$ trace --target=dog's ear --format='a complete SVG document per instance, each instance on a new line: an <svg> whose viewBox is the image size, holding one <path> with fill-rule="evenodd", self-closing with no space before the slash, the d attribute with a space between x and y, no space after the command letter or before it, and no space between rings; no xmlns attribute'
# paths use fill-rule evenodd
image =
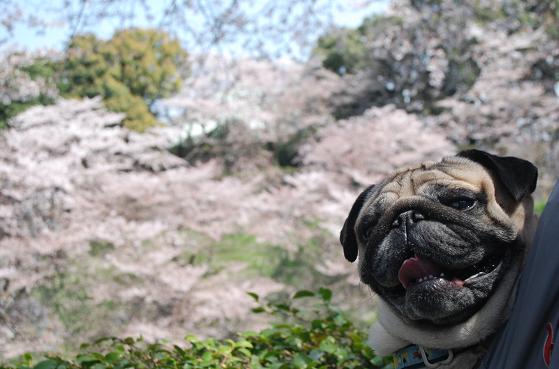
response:
<svg viewBox="0 0 559 369"><path fill-rule="evenodd" d="M491 154L480 150L473 149L460 152L457 156L467 158L480 164L496 176L515 200L519 201L527 195L532 193L536 187L538 172L537 168L531 162L515 157L504 157Z"/></svg>
<svg viewBox="0 0 559 369"><path fill-rule="evenodd" d="M356 260L358 253L357 237L355 231L355 222L368 195L373 189L375 185L371 185L361 192L354 203L340 233L340 241L343 247L345 257L348 261L353 262Z"/></svg>

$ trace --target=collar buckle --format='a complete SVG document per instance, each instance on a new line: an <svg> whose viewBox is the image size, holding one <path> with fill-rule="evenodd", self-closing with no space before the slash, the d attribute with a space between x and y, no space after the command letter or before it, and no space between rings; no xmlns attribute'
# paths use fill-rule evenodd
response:
<svg viewBox="0 0 559 369"><path fill-rule="evenodd" d="M448 354L448 357L442 361L434 362L435 363L430 362L424 349L423 346L419 345L418 346L423 362L427 368L436 368L442 365L451 363L454 357L454 353L451 349L447 350Z"/></svg>
<svg viewBox="0 0 559 369"><path fill-rule="evenodd" d="M431 369L440 367L442 365L450 364L454 358L454 353L452 350L440 349L429 349L419 345L412 344L399 350L393 355L394 365L394 369L414 369L427 368Z"/></svg>

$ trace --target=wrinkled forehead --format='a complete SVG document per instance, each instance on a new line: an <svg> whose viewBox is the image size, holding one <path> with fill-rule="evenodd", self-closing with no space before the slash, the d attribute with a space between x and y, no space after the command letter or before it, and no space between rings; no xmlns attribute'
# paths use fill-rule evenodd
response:
<svg viewBox="0 0 559 369"><path fill-rule="evenodd" d="M434 191L443 187L453 189L465 189L474 192L488 192L490 189L491 178L481 165L460 157L448 157L439 162L427 162L415 167L398 169L395 173L380 184L376 197L402 198L406 197L428 195Z"/></svg>

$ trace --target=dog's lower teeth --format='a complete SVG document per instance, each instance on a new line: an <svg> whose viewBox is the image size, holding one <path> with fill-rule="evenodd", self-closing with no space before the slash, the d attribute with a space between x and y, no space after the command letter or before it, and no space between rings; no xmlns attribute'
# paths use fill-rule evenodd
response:
<svg viewBox="0 0 559 369"><path fill-rule="evenodd" d="M432 280L444 277L444 273L441 273L440 276L432 275L427 275L423 277L417 279L416 282L416 283L420 283L426 281Z"/></svg>

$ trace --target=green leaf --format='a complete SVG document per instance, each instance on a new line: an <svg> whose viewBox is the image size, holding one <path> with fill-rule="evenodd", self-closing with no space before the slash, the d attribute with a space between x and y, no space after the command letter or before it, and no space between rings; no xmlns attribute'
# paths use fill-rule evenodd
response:
<svg viewBox="0 0 559 369"><path fill-rule="evenodd" d="M121 355L119 353L115 352L112 352L105 355L105 360L109 363L113 363L117 361L121 358Z"/></svg>
<svg viewBox="0 0 559 369"><path fill-rule="evenodd" d="M259 295L253 292L247 292L247 293L255 302L259 302Z"/></svg>
<svg viewBox="0 0 559 369"><path fill-rule="evenodd" d="M33 369L54 369L58 367L59 362L51 359L47 359L47 360L42 361L33 367Z"/></svg>
<svg viewBox="0 0 559 369"><path fill-rule="evenodd" d="M383 358L379 356L375 356L371 361L372 364L376 366L381 366L383 363Z"/></svg>
<svg viewBox="0 0 559 369"><path fill-rule="evenodd" d="M202 363L204 364L208 364L212 362L213 361L213 357L211 353L207 351L202 356Z"/></svg>
<svg viewBox="0 0 559 369"><path fill-rule="evenodd" d="M238 349L237 350L237 351L248 357L251 357L252 355L252 354L248 349L244 348L240 348Z"/></svg>
<svg viewBox="0 0 559 369"><path fill-rule="evenodd" d="M86 354L84 355L79 355L77 356L76 361L80 364L86 364L98 362L100 361L98 357L97 357L92 354Z"/></svg>
<svg viewBox="0 0 559 369"><path fill-rule="evenodd" d="M317 361L318 361L323 357L324 353L325 352L315 349L314 349L310 351L309 356L312 360Z"/></svg>
<svg viewBox="0 0 559 369"><path fill-rule="evenodd" d="M250 341L246 340L241 340L237 342L236 343L236 347L249 348L253 348L253 344Z"/></svg>
<svg viewBox="0 0 559 369"><path fill-rule="evenodd" d="M320 288L319 291L319 293L322 299L327 302L330 302L332 297L332 292L330 289L324 288Z"/></svg>
<svg viewBox="0 0 559 369"><path fill-rule="evenodd" d="M307 365L310 360L309 359L307 356L301 353L296 353L292 361L293 366L296 368L301 369L307 368Z"/></svg>
<svg viewBox="0 0 559 369"><path fill-rule="evenodd" d="M323 351L329 353L334 353L336 352L338 348L337 346L334 338L330 336L328 336L321 342L319 348Z"/></svg>
<svg viewBox="0 0 559 369"><path fill-rule="evenodd" d="M286 311L290 311L290 306L286 304L276 304L275 307L279 310Z"/></svg>
<svg viewBox="0 0 559 369"><path fill-rule="evenodd" d="M92 344L94 345L98 345L102 343L110 341L113 342L116 340L114 337L101 337L101 338L94 340ZM90 346L86 344L88 348Z"/></svg>
<svg viewBox="0 0 559 369"><path fill-rule="evenodd" d="M315 293L311 291L305 290L298 290L293 297L293 299L297 299L302 298L311 297L315 296Z"/></svg>

